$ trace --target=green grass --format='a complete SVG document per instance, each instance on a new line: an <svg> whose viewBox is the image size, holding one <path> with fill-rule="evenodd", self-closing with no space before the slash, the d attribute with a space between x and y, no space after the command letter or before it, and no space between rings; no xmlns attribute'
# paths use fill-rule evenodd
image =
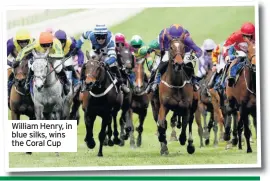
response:
<svg viewBox="0 0 270 181"><path fill-rule="evenodd" d="M33 24L42 22L47 20L56 18L74 13L85 11L87 9L50 9L52 10L47 10L43 13L38 14L22 18L21 18L7 22L7 28L10 29L20 26L24 26Z"/></svg>
<svg viewBox="0 0 270 181"><path fill-rule="evenodd" d="M168 146L170 154L162 158L159 153L160 148L157 136L155 135L156 127L150 106L149 106L147 115L144 126L143 139L142 147L132 150L127 141L124 147L115 146L113 147L104 147L103 153L105 157L101 158L97 157L99 143L98 139L98 135L100 128L100 119L96 119L94 130L94 136L97 144L94 150L88 150L84 142L85 130L83 115L81 118L81 122L78 128L78 153L61 153L57 159L54 153L35 153L30 156L20 153L10 153L10 167L66 167L97 166L112 166L141 165L165 165L210 164L253 164L257 163L257 146L256 141L252 145L253 153L249 154L246 153L246 146L244 145L242 151L235 148L229 150L225 150L225 142L220 142L217 148L213 148L213 132L211 135L210 146L199 148L199 137L197 131L197 126L194 121L193 134L194 144L196 149L195 154L189 155L186 150L186 146L180 146L179 142L169 142ZM110 28L113 33L120 32L124 33L129 38L135 34L141 35L147 43L157 37L161 29L173 23L181 23L190 31L193 38L198 45L202 44L203 40L207 38L212 38L217 42L221 42L231 33L239 28L243 22L248 21L254 22L254 8L246 7L231 7L227 8L219 7L213 7L209 8L158 8L148 9L136 16L131 18L125 22ZM89 49L89 43L83 44L83 50ZM134 115L134 125L138 126L138 118ZM167 136L169 140L171 129L168 127ZM254 129L252 129L253 133L253 139L255 139ZM166 118L169 120L171 114ZM179 130L176 131L179 135Z"/></svg>

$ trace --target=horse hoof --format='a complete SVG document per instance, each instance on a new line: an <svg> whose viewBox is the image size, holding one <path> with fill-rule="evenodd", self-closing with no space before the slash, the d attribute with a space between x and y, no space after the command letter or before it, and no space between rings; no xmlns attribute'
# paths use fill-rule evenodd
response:
<svg viewBox="0 0 270 181"><path fill-rule="evenodd" d="M230 135L225 133L224 134L223 138L225 141L229 141L230 139Z"/></svg>
<svg viewBox="0 0 270 181"><path fill-rule="evenodd" d="M114 144L112 140L108 140L108 144L110 147L114 146Z"/></svg>
<svg viewBox="0 0 270 181"><path fill-rule="evenodd" d="M88 143L88 140L86 143L89 149L93 149L94 148L96 144L94 140L95 139L91 139Z"/></svg>
<svg viewBox="0 0 270 181"><path fill-rule="evenodd" d="M129 136L130 135L124 135L124 140L128 140Z"/></svg>
<svg viewBox="0 0 270 181"><path fill-rule="evenodd" d="M103 157L103 154L102 153L98 153L98 157Z"/></svg>
<svg viewBox="0 0 270 181"><path fill-rule="evenodd" d="M113 139L113 143L116 145L119 145L121 142L121 140L117 137Z"/></svg>
<svg viewBox="0 0 270 181"><path fill-rule="evenodd" d="M32 152L26 152L26 154L31 155L32 155Z"/></svg>
<svg viewBox="0 0 270 181"><path fill-rule="evenodd" d="M137 139L137 147L140 147L141 145L141 141L142 143L140 135Z"/></svg>
<svg viewBox="0 0 270 181"><path fill-rule="evenodd" d="M125 145L125 141L123 140L121 140L119 144L119 146L123 147Z"/></svg>
<svg viewBox="0 0 270 181"><path fill-rule="evenodd" d="M193 154L195 151L195 147L192 145L188 145L187 147L187 151L189 154Z"/></svg>
<svg viewBox="0 0 270 181"><path fill-rule="evenodd" d="M168 155L169 153L167 145L163 143L161 143L161 147L160 154L163 155Z"/></svg>
<svg viewBox="0 0 270 181"><path fill-rule="evenodd" d="M184 146L186 141L186 137L187 136L183 135L184 136L180 135L179 141L182 146Z"/></svg>
<svg viewBox="0 0 270 181"><path fill-rule="evenodd" d="M206 139L205 141L205 145L209 145L209 141L210 143L209 139Z"/></svg>
<svg viewBox="0 0 270 181"><path fill-rule="evenodd" d="M238 140L239 139L236 138L232 139L232 145L235 146L237 145L238 141Z"/></svg>
<svg viewBox="0 0 270 181"><path fill-rule="evenodd" d="M209 139L210 134L209 133L208 131L204 131L203 134L203 138L208 139Z"/></svg>
<svg viewBox="0 0 270 181"><path fill-rule="evenodd" d="M252 153L252 149L250 148L251 149L247 149L247 153Z"/></svg>

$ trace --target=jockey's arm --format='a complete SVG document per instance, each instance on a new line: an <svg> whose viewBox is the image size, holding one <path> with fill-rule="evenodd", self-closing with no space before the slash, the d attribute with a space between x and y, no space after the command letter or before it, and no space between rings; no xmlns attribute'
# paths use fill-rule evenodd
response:
<svg viewBox="0 0 270 181"><path fill-rule="evenodd" d="M15 46L12 39L9 39L7 42L7 58L11 53L12 55L15 48Z"/></svg>
<svg viewBox="0 0 270 181"><path fill-rule="evenodd" d="M54 39L53 43L52 48L54 51L54 53L49 55L51 58L63 58L64 56L64 54L61 43L58 39Z"/></svg>
<svg viewBox="0 0 270 181"><path fill-rule="evenodd" d="M228 50L228 54L230 61L234 60L236 58L234 54L235 52L234 46L230 46Z"/></svg>
<svg viewBox="0 0 270 181"><path fill-rule="evenodd" d="M108 46L107 47L107 54L109 58L110 59L106 60L106 62L109 66L110 65L116 62L117 58L116 52L115 49L115 44L113 40L111 39L109 42Z"/></svg>
<svg viewBox="0 0 270 181"><path fill-rule="evenodd" d="M81 36L79 40L77 40L76 44L76 48L80 49L83 44L85 40L90 39L90 35L91 31L87 31L85 32L81 35Z"/></svg>
<svg viewBox="0 0 270 181"><path fill-rule="evenodd" d="M39 43L37 41L33 42L34 43L28 45L20 51L17 57L16 56L16 61L20 61L26 56L30 53L31 53L31 51L39 46Z"/></svg>
<svg viewBox="0 0 270 181"><path fill-rule="evenodd" d="M76 54L78 57L78 66L81 67L83 66L84 60L84 55L82 51L81 50L80 48L76 53ZM76 42L75 38L71 37L72 42L70 46L70 51L67 56L67 57L71 55L76 47Z"/></svg>
<svg viewBox="0 0 270 181"><path fill-rule="evenodd" d="M212 53L212 62L215 67L218 62L218 57L220 54L220 49L219 44L214 50Z"/></svg>
<svg viewBox="0 0 270 181"><path fill-rule="evenodd" d="M200 59L202 58L202 55L203 53L200 47L197 46L190 37L191 36L187 36L184 41L185 41L185 45L186 45L191 48L194 52L197 58Z"/></svg>

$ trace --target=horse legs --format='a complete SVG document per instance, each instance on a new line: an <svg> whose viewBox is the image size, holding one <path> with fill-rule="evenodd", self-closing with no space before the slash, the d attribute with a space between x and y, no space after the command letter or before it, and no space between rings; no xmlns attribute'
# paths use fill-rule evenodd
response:
<svg viewBox="0 0 270 181"><path fill-rule="evenodd" d="M134 110L130 109L126 112L125 116L127 121L127 126L126 131L129 135L130 139L130 146L133 150L135 148L135 144L134 131L134 127L132 118L133 112L133 111Z"/></svg>
<svg viewBox="0 0 270 181"><path fill-rule="evenodd" d="M247 149L247 153L251 153L252 151L250 144L250 138L251 132L249 128L248 114L248 110L246 108L242 108L240 114L241 114L241 118L243 122L244 128L244 134L246 139Z"/></svg>
<svg viewBox="0 0 270 181"><path fill-rule="evenodd" d="M35 108L35 115L37 120L44 120L44 116L43 112L44 110L44 106L40 104L38 104L34 106Z"/></svg>
<svg viewBox="0 0 270 181"><path fill-rule="evenodd" d="M234 112L233 115L233 132L232 145L235 146L236 146L238 142L237 134L238 130L237 127L238 129L238 117L237 112ZM240 143L242 141L240 140L239 140Z"/></svg>
<svg viewBox="0 0 270 181"><path fill-rule="evenodd" d="M112 115L114 124L114 130L113 134L114 136L113 143L117 145L120 145L121 141L118 137L119 135L118 129L116 128L118 128L117 121L117 111L114 111ZM122 129L122 126L121 127Z"/></svg>
<svg viewBox="0 0 270 181"><path fill-rule="evenodd" d="M195 148L193 144L192 131L192 127L194 116L193 114L189 112L187 116L183 116L185 117L182 119L186 119L189 123L189 136L188 140L187 151L189 154L193 154L195 152Z"/></svg>
<svg viewBox="0 0 270 181"><path fill-rule="evenodd" d="M98 155L100 157L104 156L103 155L103 150L102 152L103 147L104 139L105 141L106 131L106 127L107 127L109 122L112 122L110 121L112 118L112 116L108 113L106 114L102 117L101 129L99 135L99 139L100 145Z"/></svg>
<svg viewBox="0 0 270 181"><path fill-rule="evenodd" d="M186 139L187 139L186 136L186 130L189 119L189 110L187 110L187 115L183 116L182 119L182 127L181 134L179 136L179 141L182 146L185 145Z"/></svg>
<svg viewBox="0 0 270 181"><path fill-rule="evenodd" d="M143 126L145 118L147 114L147 109L142 109L141 113L139 115L139 125L136 129L137 133L138 131L137 143L137 147L140 147L141 146L142 138Z"/></svg>
<svg viewBox="0 0 270 181"><path fill-rule="evenodd" d="M168 155L169 153L167 145L166 134L167 125L166 116L167 115L169 110L163 105L161 103L159 111L157 126L158 126L158 137L160 144L161 142L161 147L160 154L163 155Z"/></svg>
<svg viewBox="0 0 270 181"><path fill-rule="evenodd" d="M113 146L114 144L111 138L112 136L112 116L109 121L108 119L108 124L107 129L108 127L107 134L104 135L106 135L104 139L104 141L107 135L108 137L107 143L109 146ZM106 128L105 131L106 133Z"/></svg>
<svg viewBox="0 0 270 181"><path fill-rule="evenodd" d="M203 129L201 123L201 114L200 109L197 109L195 113L195 118L198 128L198 132L200 139L200 148L204 146L203 141Z"/></svg>
<svg viewBox="0 0 270 181"><path fill-rule="evenodd" d="M125 123L123 118L121 115L120 122L120 141L119 146L124 146L124 141L125 133L124 126L125 128ZM116 120L117 122L116 118L113 118L115 122Z"/></svg>
<svg viewBox="0 0 270 181"><path fill-rule="evenodd" d="M14 120L20 120L20 114L15 112L16 111L11 111L11 119Z"/></svg>
<svg viewBox="0 0 270 181"><path fill-rule="evenodd" d="M243 126L243 121L241 116L240 119L238 123L238 130L237 128L238 134L238 139L239 137L238 145L238 149L241 150L242 150L242 140L241 142L242 138Z"/></svg>
<svg viewBox="0 0 270 181"><path fill-rule="evenodd" d="M93 149L94 148L96 144L94 139L93 136L93 130L94 122L96 118L96 115L90 114L92 115L87 115L89 114L87 110L84 115L86 130L86 136L84 140L86 142L87 146L89 149Z"/></svg>
<svg viewBox="0 0 270 181"><path fill-rule="evenodd" d="M171 118L171 125L170 123L172 130L170 140L171 141L177 141L176 133L175 129L177 121L177 117L178 117L176 113L174 112L172 117Z"/></svg>
<svg viewBox="0 0 270 181"><path fill-rule="evenodd" d="M74 98L73 101L72 109L70 115L70 119L73 119L71 120L76 119L77 121L77 125L79 125L79 121L80 117L79 112L80 103L79 98L79 91Z"/></svg>
<svg viewBox="0 0 270 181"><path fill-rule="evenodd" d="M214 111L212 111L211 114L209 124L212 123L211 125L212 125L214 133L214 146L215 148L218 144L218 135L217 137L218 129L218 121L214 119ZM209 138L208 139L209 141Z"/></svg>

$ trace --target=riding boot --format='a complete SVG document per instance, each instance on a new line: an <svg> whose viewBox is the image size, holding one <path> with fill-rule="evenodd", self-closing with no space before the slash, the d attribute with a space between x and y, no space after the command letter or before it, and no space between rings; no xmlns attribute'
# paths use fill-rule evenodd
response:
<svg viewBox="0 0 270 181"><path fill-rule="evenodd" d="M64 94L67 95L69 93L70 89L70 83L68 79L64 70L62 68L61 72L60 72L57 74L63 83L64 85Z"/></svg>
<svg viewBox="0 0 270 181"><path fill-rule="evenodd" d="M156 71L154 70L152 70L151 73L150 78L148 82L148 87L147 85L146 92L149 93L150 92L151 86L153 82L154 81L156 76L154 75L156 75Z"/></svg>
<svg viewBox="0 0 270 181"><path fill-rule="evenodd" d="M217 77L217 72L215 71L211 77L211 79L209 81L208 85L208 89L212 89L215 83L216 75Z"/></svg>
<svg viewBox="0 0 270 181"><path fill-rule="evenodd" d="M230 65L230 63L227 63L224 68L221 79L220 83L217 88L219 89L224 87L223 86L226 76L228 68Z"/></svg>
<svg viewBox="0 0 270 181"><path fill-rule="evenodd" d="M81 71L80 79L81 85L81 92L82 92L86 91L86 87L85 83L84 79L85 81L85 64L83 64Z"/></svg>
<svg viewBox="0 0 270 181"><path fill-rule="evenodd" d="M72 81L74 88L74 92L77 92L78 87L79 89L80 83L79 77L78 77L76 72L73 66L69 66L72 67L70 69L72 72Z"/></svg>
<svg viewBox="0 0 270 181"><path fill-rule="evenodd" d="M122 91L126 94L130 92L130 89L125 85L121 74L117 66L113 66L115 67L111 67L112 72L115 73L116 76L119 82L119 84L121 88Z"/></svg>
<svg viewBox="0 0 270 181"><path fill-rule="evenodd" d="M32 72L31 67L30 69L29 67L27 76L26 81L24 87L25 91L28 92L29 92L30 86L30 82L33 74L33 70Z"/></svg>
<svg viewBox="0 0 270 181"><path fill-rule="evenodd" d="M203 77L199 77L195 75L192 75L192 79L191 79L193 86L194 91L197 92L200 88L199 82L202 78Z"/></svg>

